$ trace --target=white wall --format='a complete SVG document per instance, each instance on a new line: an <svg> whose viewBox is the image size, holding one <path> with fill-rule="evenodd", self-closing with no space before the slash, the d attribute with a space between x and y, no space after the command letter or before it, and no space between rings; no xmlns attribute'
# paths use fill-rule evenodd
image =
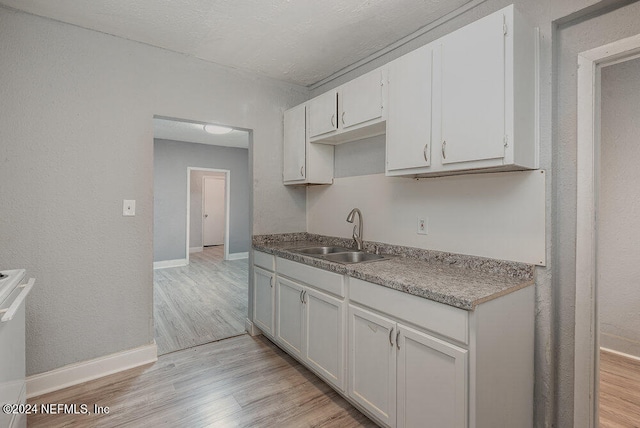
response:
<svg viewBox="0 0 640 428"><path fill-rule="evenodd" d="M598 218L597 280L601 346L621 352L640 357L640 227L640 148L640 58L602 69L601 103L601 115L602 121L600 183Z"/></svg>
<svg viewBox="0 0 640 428"><path fill-rule="evenodd" d="M67 365L147 344L153 341L152 299L153 167L153 115L227 124L253 130L253 183L254 233L305 231L305 190L281 186L282 111L307 99L307 90L208 63L187 56L14 11L0 8L0 215L0 263L2 269L23 267L39 281L27 301L27 374L32 375ZM122 217L122 199L136 199L136 217Z"/></svg>
<svg viewBox="0 0 640 428"><path fill-rule="evenodd" d="M545 177L541 171L519 172L456 176L415 180L410 178L387 177L383 174L367 175L335 179L332 185L310 187L307 192L307 210L308 232L350 238L354 225L346 222L346 217L352 208L358 207L363 213L364 240L534 264L545 264ZM428 218L428 235L417 234L417 218Z"/></svg>

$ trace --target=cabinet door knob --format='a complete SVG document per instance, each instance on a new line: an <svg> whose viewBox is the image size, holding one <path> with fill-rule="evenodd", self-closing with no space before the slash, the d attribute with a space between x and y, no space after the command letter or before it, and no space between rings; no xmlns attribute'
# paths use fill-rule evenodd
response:
<svg viewBox="0 0 640 428"><path fill-rule="evenodd" d="M429 163L428 159L428 155L427 153L428 147L428 143L424 145L423 153L425 162Z"/></svg>
<svg viewBox="0 0 640 428"><path fill-rule="evenodd" d="M443 159L446 159L446 141L447 140L443 141L442 146L442 155Z"/></svg>
<svg viewBox="0 0 640 428"><path fill-rule="evenodd" d="M304 166L301 166L300 171L301 176L305 177L304 176Z"/></svg>
<svg viewBox="0 0 640 428"><path fill-rule="evenodd" d="M345 125L345 121L344 119L345 113L343 110L341 117L342 124Z"/></svg>
<svg viewBox="0 0 640 428"><path fill-rule="evenodd" d="M331 123L332 127L336 128L334 127L336 127L335 122L335 115L334 113L331 117Z"/></svg>
<svg viewBox="0 0 640 428"><path fill-rule="evenodd" d="M393 347L394 345L392 335L393 337L394 328L392 328L389 333L389 338L390 346Z"/></svg>

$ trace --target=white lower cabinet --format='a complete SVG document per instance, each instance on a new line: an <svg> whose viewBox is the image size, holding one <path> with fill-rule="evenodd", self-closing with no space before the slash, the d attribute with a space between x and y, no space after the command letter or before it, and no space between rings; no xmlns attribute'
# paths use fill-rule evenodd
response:
<svg viewBox="0 0 640 428"><path fill-rule="evenodd" d="M277 328L276 339L285 349L305 363L328 382L339 389L344 391L344 299L337 298L315 289L278 275L277 280L277 301L276 320Z"/></svg>
<svg viewBox="0 0 640 428"><path fill-rule="evenodd" d="M303 335L304 331L303 326L304 307L302 297L304 291L304 287L294 282L278 276L277 283L277 306L276 317L277 331L276 336L278 341L283 345L287 347L291 354L298 356L302 356L303 344Z"/></svg>
<svg viewBox="0 0 640 428"><path fill-rule="evenodd" d="M274 312L275 294L274 281L275 277L274 273L261 268L254 266L254 306L253 321L257 326L261 330L265 333L272 336L274 333Z"/></svg>
<svg viewBox="0 0 640 428"><path fill-rule="evenodd" d="M425 428L456 427L467 427L467 350L398 323L396 327L398 355L397 360L397 427L421 427Z"/></svg>
<svg viewBox="0 0 640 428"><path fill-rule="evenodd" d="M387 425L395 427L396 407L396 363L397 355L394 343L395 322L389 319L351 305L349 305L349 355L348 364L349 382L348 393L351 398Z"/></svg>
<svg viewBox="0 0 640 428"><path fill-rule="evenodd" d="M349 304L349 396L389 427L446 427L465 428L467 424L466 400L467 392L467 351L454 345L408 327L391 319Z"/></svg>
<svg viewBox="0 0 640 428"><path fill-rule="evenodd" d="M483 303L468 311L364 281L270 255L254 252L254 322L264 333L383 427L458 428L533 427L534 339L534 287L527 287Z"/></svg>
<svg viewBox="0 0 640 428"><path fill-rule="evenodd" d="M305 304L305 335L304 360L330 383L343 391L345 386L344 375L344 359L345 325L344 321L345 304L343 299L339 299L308 287L303 297Z"/></svg>

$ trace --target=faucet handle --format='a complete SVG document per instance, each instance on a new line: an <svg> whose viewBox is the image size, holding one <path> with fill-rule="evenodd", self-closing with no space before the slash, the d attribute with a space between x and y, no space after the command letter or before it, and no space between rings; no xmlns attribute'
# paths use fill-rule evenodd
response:
<svg viewBox="0 0 640 428"><path fill-rule="evenodd" d="M360 238L358 231L358 225L354 225L353 231L353 235L354 239L356 237Z"/></svg>

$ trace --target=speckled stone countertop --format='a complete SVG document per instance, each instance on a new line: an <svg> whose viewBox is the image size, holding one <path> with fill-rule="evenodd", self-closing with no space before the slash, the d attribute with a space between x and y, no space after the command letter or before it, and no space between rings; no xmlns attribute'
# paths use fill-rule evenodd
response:
<svg viewBox="0 0 640 428"><path fill-rule="evenodd" d="M253 249L269 253L284 258L367 281L465 310L473 310L477 305L534 284L534 265L483 258L365 241L364 250L368 252L377 252L396 256L387 260L347 265L312 257L288 250L321 245L330 245L352 247L353 241L349 239L323 236L306 233L259 235L253 237Z"/></svg>

